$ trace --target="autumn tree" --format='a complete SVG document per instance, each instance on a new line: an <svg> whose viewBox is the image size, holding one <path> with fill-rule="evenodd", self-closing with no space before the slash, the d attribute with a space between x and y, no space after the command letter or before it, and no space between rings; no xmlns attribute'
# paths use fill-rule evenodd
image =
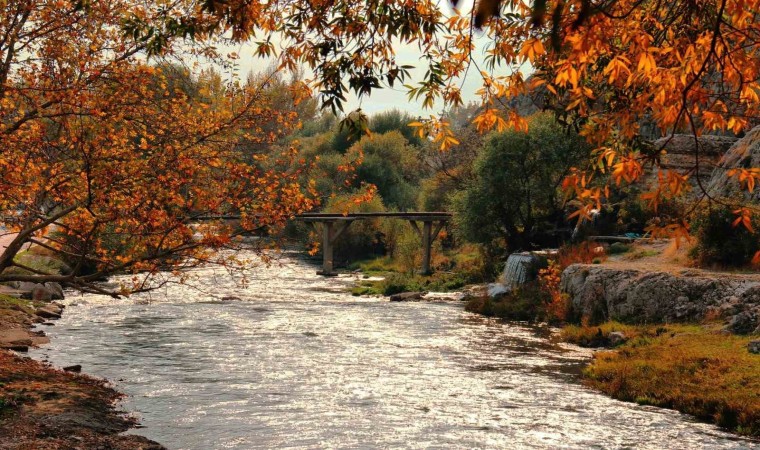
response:
<svg viewBox="0 0 760 450"><path fill-rule="evenodd" d="M0 281L57 282L86 291L120 294L156 287L149 277L141 277L111 293L93 282L115 272L157 273L160 268L177 269L212 260L230 265L233 260L215 251L235 246L235 235L265 226L281 226L291 215L313 207L309 187L301 185L301 166L291 163L296 151L288 149L277 155L258 154L256 160L274 159L266 171L248 161L235 147L241 140L266 142L285 132L297 121L294 112L273 110L262 84L224 83L203 74L176 73L169 64L153 64L157 57L194 59L210 64L224 59L209 42L197 37L195 44L178 46L168 33L162 37L159 50L157 41L125 34L124 28L137 18L154 24L163 21L168 13L183 17L192 15L195 6L190 2L176 2L170 5L114 0L102 2L16 1L4 3L0 28L0 132L3 141L0 156L0 218L9 242L0 255ZM69 262L75 268L71 274L50 273L24 264L18 255L29 243ZM197 221L231 213L241 214L240 226L233 228L218 220ZM263 131L257 124L280 124Z"/></svg>
<svg viewBox="0 0 760 450"><path fill-rule="evenodd" d="M165 22L141 28L154 41L168 28L192 34L201 22L208 25L202 32L229 32L234 39L253 41L258 55L278 57L283 68L305 64L315 72L314 87L325 107L341 110L348 91L365 96L377 89L405 83L411 98L432 109L440 99L444 109L462 103L462 78L480 75L482 111L474 120L480 130L526 129L526 120L504 100L541 88L550 107L588 138L597 150L594 159L568 178L565 187L582 202L576 215L581 218L605 199L607 190L595 175L611 173L610 183L632 183L638 180L647 164L658 167L660 152L637 138L641 123L653 124L665 135L687 132L696 137L709 132L729 132L740 134L758 122L760 61L757 57L759 44L758 0L709 0L689 2L669 2L630 0L538 0L531 2L512 0L480 0L475 5L457 1L452 3L461 9L450 14L432 0L411 0L352 2L338 0L264 1L260 2L204 0L195 14L183 22L169 16ZM653 206L683 193L691 172L661 171L659 185L641 196ZM424 135L431 136L444 150L457 143L443 112L416 124ZM409 67L397 60L393 48L401 44L418 47L425 74L420 80L409 80ZM759 167L740 167L729 173L744 189L753 190L760 178ZM683 235L687 229L686 216L651 231ZM474 57L477 35L486 43L484 63ZM739 215L758 214L756 204L737 211Z"/></svg>

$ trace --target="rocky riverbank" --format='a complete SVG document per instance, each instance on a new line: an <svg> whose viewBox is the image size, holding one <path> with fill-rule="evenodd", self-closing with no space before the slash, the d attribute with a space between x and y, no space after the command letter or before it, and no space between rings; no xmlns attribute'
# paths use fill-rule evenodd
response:
<svg viewBox="0 0 760 450"><path fill-rule="evenodd" d="M725 321L725 330L737 334L760 334L760 274L745 274L719 273L685 268L675 272L664 270L648 270L631 266L617 266L576 264L566 268L562 275L562 290L568 295L571 306L571 320L578 322L584 321L592 324L611 320L629 323L648 323L699 322L709 319Z"/></svg>
<svg viewBox="0 0 760 450"><path fill-rule="evenodd" d="M153 450L164 449L161 445L139 436L119 434L135 425L135 420L118 411L114 403L122 396L104 381L76 373L81 368L74 366L67 371L54 368L46 364L20 356L30 347L48 342L43 332L30 330L37 322L54 326L53 320L63 314L63 307L54 303L21 299L0 294L0 449L80 449Z"/></svg>

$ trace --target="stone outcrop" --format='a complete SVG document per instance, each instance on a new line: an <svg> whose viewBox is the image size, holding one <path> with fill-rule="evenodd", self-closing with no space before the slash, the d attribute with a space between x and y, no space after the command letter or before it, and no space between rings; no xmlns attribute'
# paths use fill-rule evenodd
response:
<svg viewBox="0 0 760 450"><path fill-rule="evenodd" d="M574 320L586 319L591 323L598 323L607 320L615 320L634 323L650 323L698 321L708 318L722 318L727 322L727 330L736 333L760 333L760 277L732 277L687 270L679 274L663 272L613 268L604 266L575 264L568 267L562 274L561 289L569 295Z"/></svg>
<svg viewBox="0 0 760 450"><path fill-rule="evenodd" d="M743 196L745 200L749 200L755 202L760 202L760 189L755 188L752 194L740 188L739 183L736 177L731 177L727 174L730 169L745 168L760 168L760 125L747 132L746 136L734 143L726 153L714 171L707 187L707 191L714 197L735 197L739 195Z"/></svg>
<svg viewBox="0 0 760 450"><path fill-rule="evenodd" d="M699 169L696 177L691 176L692 184L696 184L697 178L706 186L710 180L714 170L721 160L722 156L737 142L737 138L728 136L706 135L700 137L695 141L694 136L689 134L677 134L670 137L661 138L654 142L654 148L665 152L661 155L661 168L668 170L675 170L681 173L686 173L693 170ZM654 184L657 180L657 173L653 171L645 177L645 184ZM698 141L699 145L699 159L697 161L695 149Z"/></svg>
<svg viewBox="0 0 760 450"><path fill-rule="evenodd" d="M423 292L406 292L402 293L394 294L390 296L390 302L400 302L419 301L422 299L425 293Z"/></svg>
<svg viewBox="0 0 760 450"><path fill-rule="evenodd" d="M42 301L60 300L64 298L64 293L62 287L59 283L52 282L40 283L14 281L8 283L9 286L17 290L22 292L21 298Z"/></svg>

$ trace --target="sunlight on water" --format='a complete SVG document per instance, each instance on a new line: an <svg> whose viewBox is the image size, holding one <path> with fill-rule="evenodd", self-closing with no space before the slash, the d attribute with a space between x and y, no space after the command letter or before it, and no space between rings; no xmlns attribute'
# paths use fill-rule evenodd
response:
<svg viewBox="0 0 760 450"><path fill-rule="evenodd" d="M326 279L315 275L313 266L285 257L280 265L255 269L246 288L231 282L223 271L207 269L195 273L204 291L174 285L150 295L119 301L93 295L69 296L67 314L47 330L53 342L32 354L58 365L82 364L85 372L109 379L128 396L123 407L139 417L144 428L133 430L173 449L362 448L535 448L738 449L758 446L671 411L618 402L580 386L578 374L590 351L548 343L541 329L507 324L466 313L458 303L390 303L381 299L360 299L345 293L353 278Z"/></svg>

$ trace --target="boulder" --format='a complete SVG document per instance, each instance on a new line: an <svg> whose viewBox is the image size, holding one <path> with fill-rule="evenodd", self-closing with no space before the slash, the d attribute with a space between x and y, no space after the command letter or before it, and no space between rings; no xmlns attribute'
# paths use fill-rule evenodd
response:
<svg viewBox="0 0 760 450"><path fill-rule="evenodd" d="M625 333L618 331L608 333L608 338L610 346L617 346L625 343L628 339Z"/></svg>
<svg viewBox="0 0 760 450"><path fill-rule="evenodd" d="M77 364L78 365L74 365L63 367L63 371L76 373L80 373L82 369L82 366Z"/></svg>
<svg viewBox="0 0 760 450"><path fill-rule="evenodd" d="M23 298L41 301L50 301L64 298L63 290L60 284L52 282L49 282L44 284L29 282L21 282L17 281L8 283L10 286L22 292L21 297Z"/></svg>
<svg viewBox="0 0 760 450"><path fill-rule="evenodd" d="M61 300L65 299L62 285L56 282L46 282L43 286L51 292L53 300Z"/></svg>
<svg viewBox="0 0 760 450"><path fill-rule="evenodd" d="M710 179L715 168L719 163L723 155L737 142L737 138L728 136L710 135L699 136L696 141L692 134L676 134L675 135L658 139L654 143L655 149L661 151L660 162L661 169L673 170L683 173L697 170L696 145L699 144L699 162L698 173L689 177L692 184L695 188L697 178L706 185ZM644 176L644 183L651 185L657 181L657 175L656 170L652 170ZM692 191L699 195L698 190Z"/></svg>
<svg viewBox="0 0 760 450"><path fill-rule="evenodd" d="M755 340L748 343L748 351L753 354L760 354L760 340Z"/></svg>
<svg viewBox="0 0 760 450"><path fill-rule="evenodd" d="M733 316L728 324L725 328L726 330L736 334L748 334L754 331L758 326L759 321L757 309L740 312Z"/></svg>
<svg viewBox="0 0 760 450"><path fill-rule="evenodd" d="M405 292L403 293L394 294L390 296L390 302L399 302L418 301L422 299L424 292Z"/></svg>
<svg viewBox="0 0 760 450"><path fill-rule="evenodd" d="M500 283L490 283L487 288L487 295L492 299L496 299L508 294L511 290L510 287L504 285Z"/></svg>
<svg viewBox="0 0 760 450"><path fill-rule="evenodd" d="M706 318L723 318L729 323L728 330L735 333L752 333L760 324L760 277L731 277L724 274L698 273L687 276L666 272L614 268L606 266L577 264L568 267L562 274L560 289L570 297L572 318L576 320L586 320L593 324L609 320L644 323L701 321Z"/></svg>
<svg viewBox="0 0 760 450"><path fill-rule="evenodd" d="M54 304L50 304L37 309L34 314L38 316L45 319L57 319L61 317L62 312L62 308L59 306Z"/></svg>
<svg viewBox="0 0 760 450"><path fill-rule="evenodd" d="M754 202L760 202L760 189L755 189L751 193L741 188L737 178L728 176L729 169L746 168L760 168L760 125L751 130L741 139L735 142L728 150L720 161L707 185L707 191L713 197L721 198L742 196L746 200Z"/></svg>

